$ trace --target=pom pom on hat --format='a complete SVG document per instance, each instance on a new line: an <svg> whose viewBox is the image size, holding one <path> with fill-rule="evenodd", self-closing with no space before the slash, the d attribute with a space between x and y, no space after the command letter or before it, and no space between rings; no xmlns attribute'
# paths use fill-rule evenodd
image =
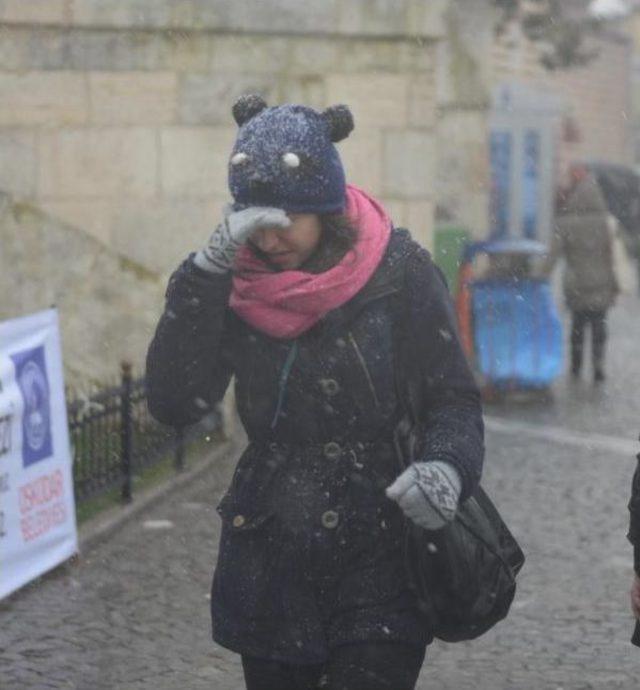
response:
<svg viewBox="0 0 640 690"><path fill-rule="evenodd" d="M238 126L241 126L263 110L267 108L267 103L261 96L254 94L242 95L238 100L237 100L232 109L233 116Z"/></svg>
<svg viewBox="0 0 640 690"><path fill-rule="evenodd" d="M347 106L340 104L325 109L322 114L323 118L327 121L329 128L331 140L336 143L346 138L354 128L354 120L351 112Z"/></svg>

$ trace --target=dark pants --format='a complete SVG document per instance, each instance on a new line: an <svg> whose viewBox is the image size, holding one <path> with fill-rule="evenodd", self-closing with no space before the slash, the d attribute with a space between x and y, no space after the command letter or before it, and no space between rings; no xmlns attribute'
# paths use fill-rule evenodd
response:
<svg viewBox="0 0 640 690"><path fill-rule="evenodd" d="M577 374L581 371L583 359L585 332L587 325L591 325L592 351L592 359L595 376L603 375L605 346L607 336L606 315L606 310L585 310L583 311L573 311L573 317L571 335L571 361L572 373Z"/></svg>
<svg viewBox="0 0 640 690"><path fill-rule="evenodd" d="M425 656L425 650L400 643L388 642L370 642L345 645L334 649L326 663L320 665L298 666L243 656L242 660L247 690L413 690Z"/></svg>

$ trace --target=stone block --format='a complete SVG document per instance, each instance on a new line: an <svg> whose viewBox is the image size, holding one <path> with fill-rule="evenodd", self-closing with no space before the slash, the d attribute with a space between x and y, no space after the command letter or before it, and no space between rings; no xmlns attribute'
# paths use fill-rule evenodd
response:
<svg viewBox="0 0 640 690"><path fill-rule="evenodd" d="M346 72L395 72L398 68L399 59L398 42L381 39L376 40L348 40L340 43L340 70Z"/></svg>
<svg viewBox="0 0 640 690"><path fill-rule="evenodd" d="M223 197L227 195L227 169L229 156L237 131L235 127L206 128L202 127L178 127L164 129L161 134L161 166L162 174L161 187L163 195L206 198L215 195Z"/></svg>
<svg viewBox="0 0 640 690"><path fill-rule="evenodd" d="M7 23L34 24L65 24L70 19L69 4L67 0L0 0L0 21Z"/></svg>
<svg viewBox="0 0 640 690"><path fill-rule="evenodd" d="M171 0L73 0L73 23L80 26L129 28L133 27L156 28L169 26L171 14Z"/></svg>
<svg viewBox="0 0 640 690"><path fill-rule="evenodd" d="M390 39L382 37L374 39L358 40L357 38L339 43L340 49L339 71L346 72L418 72L433 71L435 63L435 42L421 37L413 38L398 38Z"/></svg>
<svg viewBox="0 0 640 690"><path fill-rule="evenodd" d="M406 215L406 225L415 240L430 251L433 251L434 245L434 205L432 201L410 201L406 203L405 211Z"/></svg>
<svg viewBox="0 0 640 690"><path fill-rule="evenodd" d="M23 71L47 69L64 69L62 33L58 30L5 25L0 32L0 69L8 71Z"/></svg>
<svg viewBox="0 0 640 690"><path fill-rule="evenodd" d="M33 125L60 126L80 124L87 122L88 112L87 83L84 75L65 72L33 72L18 74L0 73L0 126L24 126Z"/></svg>
<svg viewBox="0 0 640 690"><path fill-rule="evenodd" d="M327 77L327 98L329 104L346 103L350 106L354 116L356 127L363 126L372 127L405 127L407 120L407 110L409 77L405 75L399 75L374 73L364 77L359 74L344 75L346 74L331 75Z"/></svg>
<svg viewBox="0 0 640 690"><path fill-rule="evenodd" d="M288 73L294 75L319 75L324 76L335 72L348 71L348 67L343 65L341 42L335 39L327 38L310 37L289 39L288 61L286 67Z"/></svg>
<svg viewBox="0 0 640 690"><path fill-rule="evenodd" d="M342 33L357 35L401 35L405 33L406 27L406 2L399 3L395 0L352 0L339 4L338 30Z"/></svg>
<svg viewBox="0 0 640 690"><path fill-rule="evenodd" d="M287 103L300 103L321 111L327 106L327 102L325 81L323 77L310 75L310 76L289 77L282 80L280 86L278 96L278 102Z"/></svg>
<svg viewBox="0 0 640 690"><path fill-rule="evenodd" d="M219 2L215 0L173 0L171 10L171 26L180 29L194 29L198 30L217 29L233 29L233 22L231 18L231 3Z"/></svg>
<svg viewBox="0 0 640 690"><path fill-rule="evenodd" d="M463 143L467 146L473 144L480 144L485 147L488 139L487 107L448 109L438 121L438 130L440 142L451 141Z"/></svg>
<svg viewBox="0 0 640 690"><path fill-rule="evenodd" d="M0 70L4 71L13 70L25 70L29 68L28 55L28 50L26 50L26 43L31 32L18 28L14 28L4 27L0 32Z"/></svg>
<svg viewBox="0 0 640 690"><path fill-rule="evenodd" d="M65 60L69 68L85 71L96 70L112 71L129 70L160 70L164 68L166 59L166 40L160 32L141 31L89 30L71 30L65 37Z"/></svg>
<svg viewBox="0 0 640 690"><path fill-rule="evenodd" d="M431 128L435 126L436 120L436 86L433 72L416 74L411 81L409 87L408 116L408 125L413 128L420 129Z"/></svg>
<svg viewBox="0 0 640 690"><path fill-rule="evenodd" d="M37 154L36 136L34 132L22 130L0 130L0 190L11 194L18 198L24 198L33 197L36 192Z"/></svg>
<svg viewBox="0 0 640 690"><path fill-rule="evenodd" d="M323 2L305 3L295 0L245 0L241 2L229 2L229 0L199 0L200 4L208 7L209 17L201 17L209 28L219 28L238 29L244 31L263 32L267 29L272 32L316 34L334 32L336 28L337 7L341 4L340 0L323 0Z"/></svg>
<svg viewBox="0 0 640 690"><path fill-rule="evenodd" d="M40 136L39 194L52 200L121 197L128 196L150 198L158 191L158 156L157 135L153 130L145 128L88 128L43 132Z"/></svg>
<svg viewBox="0 0 640 690"><path fill-rule="evenodd" d="M267 37L256 35L232 35L216 34L211 37L210 69L227 77L231 74L245 73L252 74L273 74L288 71L289 63L289 49L290 39L281 36L275 37Z"/></svg>
<svg viewBox="0 0 640 690"><path fill-rule="evenodd" d="M276 102L277 83L272 76L261 74L252 75L246 74L219 74L191 74L183 75L180 80L178 101L179 121L185 124L203 125L201 124L227 125L233 122L231 108L238 97L247 93L258 93L271 103Z"/></svg>
<svg viewBox="0 0 640 690"><path fill-rule="evenodd" d="M430 0L426 2L423 0L410 0L406 3L406 21L405 28L406 32L433 39L441 39L445 37L446 31L446 13L450 4L450 0ZM489 10L485 10L488 14Z"/></svg>
<svg viewBox="0 0 640 690"><path fill-rule="evenodd" d="M40 205L42 209L56 219L86 233L106 246L112 246L112 216L114 208L120 205L118 198L107 201L93 199L88 201L84 200L58 201L42 201Z"/></svg>
<svg viewBox="0 0 640 690"><path fill-rule="evenodd" d="M23 69L42 70L64 70L68 69L66 57L67 34L59 29L42 27L32 30L27 29L23 31L29 35L24 38L25 57Z"/></svg>
<svg viewBox="0 0 640 690"><path fill-rule="evenodd" d="M214 37L208 34L198 33L186 30L174 29L164 33L160 48L162 70L166 69L174 71L196 71L205 72L210 70L212 47Z"/></svg>
<svg viewBox="0 0 640 690"><path fill-rule="evenodd" d="M91 122L95 124L171 124L176 121L177 101L177 75L169 72L159 72L107 73L89 73L89 79L91 110Z"/></svg>
<svg viewBox="0 0 640 690"><path fill-rule="evenodd" d="M356 128L349 137L337 145L344 165L348 182L355 184L373 195L380 195L382 188L382 165L383 157L382 134L378 128Z"/></svg>
<svg viewBox="0 0 640 690"><path fill-rule="evenodd" d="M417 72L431 71L435 69L437 59L436 55L438 43L427 40L423 38L415 38L396 42L397 57L399 69L404 71Z"/></svg>
<svg viewBox="0 0 640 690"><path fill-rule="evenodd" d="M384 133L383 184L383 190L386 195L409 200L419 200L431 197L434 193L435 149L434 137L430 132L410 131L390 131Z"/></svg>
<svg viewBox="0 0 640 690"><path fill-rule="evenodd" d="M162 200L151 205L130 200L112 209L111 221L113 237L113 246L117 251L152 271L162 273L172 271L188 254L204 245L211 233L222 217L222 208L229 199L211 195L205 198Z"/></svg>

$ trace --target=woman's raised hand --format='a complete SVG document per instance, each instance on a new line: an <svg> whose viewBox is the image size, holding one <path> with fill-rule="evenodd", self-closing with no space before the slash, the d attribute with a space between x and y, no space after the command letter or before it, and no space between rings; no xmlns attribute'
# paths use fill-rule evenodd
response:
<svg viewBox="0 0 640 690"><path fill-rule="evenodd" d="M450 463L439 461L416 462L406 469L386 491L388 497L397 502L407 517L420 526L429 530L438 530L454 519L457 510L461 488L461 480L458 472Z"/></svg>
<svg viewBox="0 0 640 690"><path fill-rule="evenodd" d="M229 206L225 212L224 219L213 232L206 246L194 255L194 263L200 268L208 272L221 274L226 273L232 269L236 253L255 231L263 227L287 228L292 222L283 210L269 207L252 207L239 211L232 211Z"/></svg>

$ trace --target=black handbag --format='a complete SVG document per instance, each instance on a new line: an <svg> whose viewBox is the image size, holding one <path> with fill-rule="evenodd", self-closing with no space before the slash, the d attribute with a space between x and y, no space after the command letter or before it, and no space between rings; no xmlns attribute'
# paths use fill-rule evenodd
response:
<svg viewBox="0 0 640 690"><path fill-rule="evenodd" d="M430 631L438 638L447 642L470 640L482 635L507 615L516 592L516 577L525 562L524 553L485 491L479 484L473 494L460 505L454 521L437 531L425 530L405 517L403 550L409 583L417 598L419 607L426 615ZM420 424L420 393L417 389L420 379L406 371L407 363L419 361L406 351L411 339L405 331L406 323L395 327L396 380L400 400L406 413L395 429L394 440L400 471L404 471L413 461L421 459L419 449L423 435ZM402 351L406 355L402 364L398 361Z"/></svg>
<svg viewBox="0 0 640 690"><path fill-rule="evenodd" d="M437 531L427 531L406 518L403 544L405 563L410 585L435 637L447 642L455 642L473 639L483 634L507 615L516 592L516 576L524 564L524 554L482 486L478 486L471 496L460 505L454 521ZM402 471L413 461L414 456L407 453L407 439L415 435L415 426L408 430L409 420L405 419L396 428L396 448Z"/></svg>

